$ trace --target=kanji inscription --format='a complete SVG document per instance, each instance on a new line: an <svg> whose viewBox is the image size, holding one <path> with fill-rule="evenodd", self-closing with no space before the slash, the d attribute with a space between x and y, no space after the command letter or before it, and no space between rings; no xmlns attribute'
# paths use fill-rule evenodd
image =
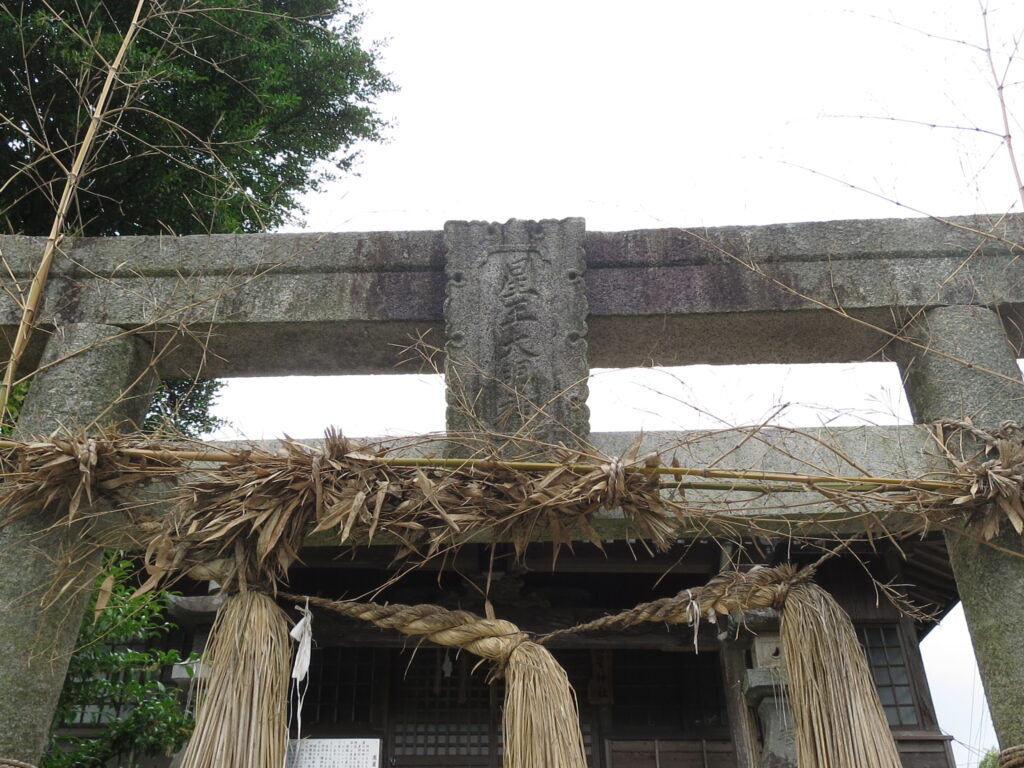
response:
<svg viewBox="0 0 1024 768"><path fill-rule="evenodd" d="M446 226L448 290L445 303L447 372L449 398L448 429L455 432L525 433L548 442L575 445L588 435L586 333L587 304L584 286L583 223L579 218L560 221L529 222L513 220L503 225L478 222L452 222Z"/></svg>

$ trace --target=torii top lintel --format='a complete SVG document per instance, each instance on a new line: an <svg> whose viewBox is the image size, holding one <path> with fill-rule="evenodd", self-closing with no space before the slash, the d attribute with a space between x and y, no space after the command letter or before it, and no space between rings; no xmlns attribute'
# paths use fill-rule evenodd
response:
<svg viewBox="0 0 1024 768"><path fill-rule="evenodd" d="M165 375L195 374L202 362L206 376L395 372L399 346L432 329L434 343L443 347L444 303L459 270L451 268L454 254L489 248L507 262L520 244L541 243L534 253L570 253L580 264L560 274L573 274L581 290L574 300L544 309L561 317L584 339L589 367L696 363L835 362L867 359L884 347L900 316L891 309L966 303L1000 308L1013 343L1024 324L1024 264L1014 244L1024 242L1024 221L1019 217L868 220L703 229L662 229L625 232L586 232L583 219L499 224L449 222L442 231L68 239L51 276L41 317L43 324L97 322L152 333L160 344L184 328L160 367ZM42 250L42 238L1 236L0 248L15 277L28 280ZM0 296L0 323L10 332L21 313L10 295ZM24 360L29 368L38 361L38 348Z"/></svg>

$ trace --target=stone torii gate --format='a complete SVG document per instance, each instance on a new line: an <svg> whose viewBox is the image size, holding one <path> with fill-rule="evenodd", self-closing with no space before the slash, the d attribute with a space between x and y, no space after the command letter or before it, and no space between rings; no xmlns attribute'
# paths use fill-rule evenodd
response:
<svg viewBox="0 0 1024 768"><path fill-rule="evenodd" d="M66 258L52 273L38 331L25 363L28 371L41 365L17 428L21 434L44 434L62 426L94 426L137 416L153 376L395 373L395 349L419 334L445 329L451 399L471 398L479 423L468 424L457 408L449 411L449 428L509 431L533 419L551 441L588 434L585 379L589 368L643 365L845 362L889 357L901 366L916 423L967 416L982 428L1020 417L1022 384L1016 361L1024 325L1024 221L964 219L859 221L710 229L587 233L582 219L498 224L452 222L435 232L83 239L65 243ZM41 752L83 607L79 597L42 609L32 597L52 576L56 557L74 531L44 531L48 517L42 509L38 520L0 530L0 756L34 762ZM1004 532L994 549L954 532L946 540L1002 747L1024 744L1024 555L1019 538ZM930 461L923 427L878 429L868 435L868 453L883 457L895 442L916 455L906 460L923 469ZM29 276L42 248L41 238L0 237L0 248L17 278ZM21 313L10 295L0 297L0 323L10 339ZM524 401L546 405L542 415L521 407ZM53 641L45 654L37 647L41 637Z"/></svg>

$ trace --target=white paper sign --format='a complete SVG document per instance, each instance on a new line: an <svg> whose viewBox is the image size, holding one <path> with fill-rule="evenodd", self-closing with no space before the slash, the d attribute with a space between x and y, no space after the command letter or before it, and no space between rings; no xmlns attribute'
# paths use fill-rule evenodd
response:
<svg viewBox="0 0 1024 768"><path fill-rule="evenodd" d="M289 741L287 768L380 768L380 755L381 741L377 739L304 739Z"/></svg>

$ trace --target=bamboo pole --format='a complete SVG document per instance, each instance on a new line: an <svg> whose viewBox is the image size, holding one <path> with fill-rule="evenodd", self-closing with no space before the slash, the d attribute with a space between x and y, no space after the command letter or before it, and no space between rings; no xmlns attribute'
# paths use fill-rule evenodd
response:
<svg viewBox="0 0 1024 768"><path fill-rule="evenodd" d="M897 491L916 490L953 493L962 493L964 484L951 480L934 480L907 478L861 476L837 476L730 469L712 469L697 467L626 466L624 472L654 476L693 477L735 482L691 482L681 481L669 483L665 487L762 492L808 492L816 489L842 491ZM395 468L449 469L458 470L484 470L503 469L525 472L548 472L562 469L580 474L606 471L606 465L599 463L563 463L532 461L503 461L492 459L406 457L374 456L355 452L344 457L350 460ZM191 450L171 448L117 448L116 452L121 456L169 462L200 462L238 464L244 461L244 452L235 453L216 450ZM0 450L18 450L24 443L11 440L0 440Z"/></svg>
<svg viewBox="0 0 1024 768"><path fill-rule="evenodd" d="M67 176L40 262L31 284L10 356L0 389L0 420L5 415L10 393L14 385L18 365L28 343L41 302L43 292L56 251L64 236L64 228L70 206L79 185L83 170L101 125L106 116L107 102L128 51L140 27L139 20L146 0L138 0L130 25L123 38L115 58L109 66L103 86L95 104L85 136Z"/></svg>
<svg viewBox="0 0 1024 768"><path fill-rule="evenodd" d="M928 490L955 490L961 487L956 482L888 477L811 475L795 473L713 469L692 467L645 466L626 467L624 471L648 475L695 476L706 478L754 480L797 483L809 485L854 484L865 486L889 486ZM371 463L375 461L396 467L449 468L478 468L501 467L523 471L550 471L561 468L580 473L599 471L603 468L600 464L577 463L561 464L555 463L518 461L502 462L489 459L453 459L405 457L388 457L366 458Z"/></svg>

